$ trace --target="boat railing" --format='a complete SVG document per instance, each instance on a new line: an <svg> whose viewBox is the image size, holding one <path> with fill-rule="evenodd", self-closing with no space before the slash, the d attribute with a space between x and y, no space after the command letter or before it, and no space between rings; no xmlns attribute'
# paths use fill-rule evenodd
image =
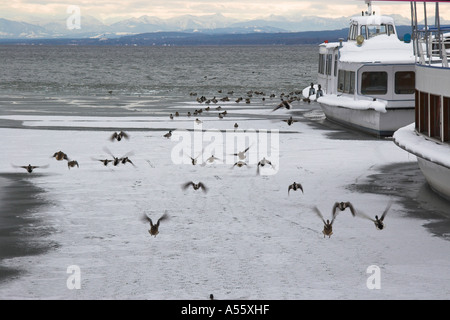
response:
<svg viewBox="0 0 450 320"><path fill-rule="evenodd" d="M435 28L431 27L418 30L416 30L416 46L418 59L418 63L425 65L434 65L432 66L440 65L445 68L449 68L450 48L450 27L445 27Z"/></svg>

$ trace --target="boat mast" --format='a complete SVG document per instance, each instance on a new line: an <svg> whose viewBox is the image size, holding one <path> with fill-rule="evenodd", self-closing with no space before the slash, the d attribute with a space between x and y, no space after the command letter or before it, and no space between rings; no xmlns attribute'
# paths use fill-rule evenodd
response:
<svg viewBox="0 0 450 320"><path fill-rule="evenodd" d="M366 5L367 3L368 8L366 12L365 13L366 16L371 16L373 14L372 9L372 5L370 0L365 0Z"/></svg>

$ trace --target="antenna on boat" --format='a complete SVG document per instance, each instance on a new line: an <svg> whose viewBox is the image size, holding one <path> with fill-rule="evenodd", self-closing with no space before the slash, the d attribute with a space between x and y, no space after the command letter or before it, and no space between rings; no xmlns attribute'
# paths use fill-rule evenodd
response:
<svg viewBox="0 0 450 320"><path fill-rule="evenodd" d="M365 13L366 15L371 16L373 14L372 9L372 5L370 0L365 0L366 5L367 3L368 8L366 12Z"/></svg>

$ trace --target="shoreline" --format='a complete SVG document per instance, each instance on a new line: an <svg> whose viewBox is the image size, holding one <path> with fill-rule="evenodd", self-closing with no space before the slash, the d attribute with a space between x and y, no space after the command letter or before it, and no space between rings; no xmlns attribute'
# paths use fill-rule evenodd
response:
<svg viewBox="0 0 450 320"><path fill-rule="evenodd" d="M46 225L44 220L32 216L32 213L38 211L40 207L44 206L45 202L38 197L43 191L24 179L25 173L0 173L0 284L20 276L25 270L18 268L7 267L2 264L4 260L23 256L38 255L46 252L55 246L48 241L42 241L41 238L50 232L51 227L41 228Z"/></svg>

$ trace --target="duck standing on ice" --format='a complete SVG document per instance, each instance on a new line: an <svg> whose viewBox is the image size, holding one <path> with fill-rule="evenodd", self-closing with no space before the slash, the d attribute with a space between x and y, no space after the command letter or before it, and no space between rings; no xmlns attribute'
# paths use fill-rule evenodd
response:
<svg viewBox="0 0 450 320"><path fill-rule="evenodd" d="M164 135L165 138L169 139L172 135L172 130L169 130L169 132L165 134Z"/></svg>

